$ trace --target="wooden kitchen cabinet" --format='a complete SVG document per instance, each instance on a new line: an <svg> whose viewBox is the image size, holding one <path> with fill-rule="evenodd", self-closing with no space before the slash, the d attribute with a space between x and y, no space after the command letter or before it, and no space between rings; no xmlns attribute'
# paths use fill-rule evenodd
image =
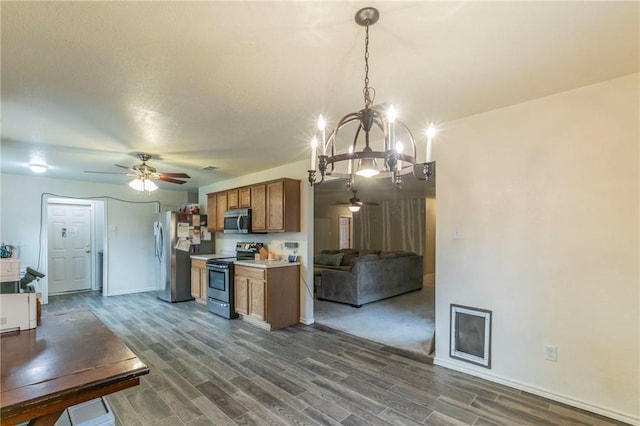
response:
<svg viewBox="0 0 640 426"><path fill-rule="evenodd" d="M216 231L220 232L224 231L224 212L228 209L227 198L227 192L222 192L216 193Z"/></svg>
<svg viewBox="0 0 640 426"><path fill-rule="evenodd" d="M267 184L266 192L267 208L267 232L300 232L300 181L291 179L282 179Z"/></svg>
<svg viewBox="0 0 640 426"><path fill-rule="evenodd" d="M249 310L248 306L249 294L249 279L245 274L238 275L237 267L236 270L234 280L234 308L237 314L248 315Z"/></svg>
<svg viewBox="0 0 640 426"><path fill-rule="evenodd" d="M266 184L258 184L250 187L251 193L252 224L252 232L266 232Z"/></svg>
<svg viewBox="0 0 640 426"><path fill-rule="evenodd" d="M191 259L191 296L195 298L198 302L202 303L206 303L207 297L207 292L206 261L198 259Z"/></svg>
<svg viewBox="0 0 640 426"><path fill-rule="evenodd" d="M276 180L214 193L208 194L208 230L212 232L224 232L224 212L231 209L242 208L252 208L251 230L256 233L273 232L300 232L300 180L284 178Z"/></svg>
<svg viewBox="0 0 640 426"><path fill-rule="evenodd" d="M239 208L239 191L236 189L231 190L227 191L227 209L235 209Z"/></svg>
<svg viewBox="0 0 640 426"><path fill-rule="evenodd" d="M247 186L248 187L243 187L238 189L239 197L239 208L250 208L251 206L251 188Z"/></svg>
<svg viewBox="0 0 640 426"><path fill-rule="evenodd" d="M252 219L252 230L256 232L300 232L300 181L285 178L252 186L251 191Z"/></svg>
<svg viewBox="0 0 640 426"><path fill-rule="evenodd" d="M235 270L235 311L241 315L242 319L260 327L270 330L278 329L297 324L299 320L299 265L268 268L252 267L236 265Z"/></svg>

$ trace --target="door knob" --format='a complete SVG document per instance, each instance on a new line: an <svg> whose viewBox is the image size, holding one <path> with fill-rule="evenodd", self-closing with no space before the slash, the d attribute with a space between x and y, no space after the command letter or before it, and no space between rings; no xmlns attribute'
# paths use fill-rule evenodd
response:
<svg viewBox="0 0 640 426"><path fill-rule="evenodd" d="M90 253L91 251L90 246L89 248L89 244L85 244L85 251L86 253Z"/></svg>

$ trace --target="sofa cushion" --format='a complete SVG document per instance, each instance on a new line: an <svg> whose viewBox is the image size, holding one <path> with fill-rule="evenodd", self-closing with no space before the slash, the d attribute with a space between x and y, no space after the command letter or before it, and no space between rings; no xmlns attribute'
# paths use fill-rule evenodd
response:
<svg viewBox="0 0 640 426"><path fill-rule="evenodd" d="M357 251L348 251L350 252L345 252L342 261L341 265L344 266L350 266L351 264L353 259L357 258L359 256L359 252Z"/></svg>
<svg viewBox="0 0 640 426"><path fill-rule="evenodd" d="M314 264L320 265L331 266L340 266L342 262L344 255L343 253L330 254L322 253L314 257Z"/></svg>
<svg viewBox="0 0 640 426"><path fill-rule="evenodd" d="M339 250L330 250L326 249L328 250L323 250L322 249L321 254L336 254L340 252Z"/></svg>

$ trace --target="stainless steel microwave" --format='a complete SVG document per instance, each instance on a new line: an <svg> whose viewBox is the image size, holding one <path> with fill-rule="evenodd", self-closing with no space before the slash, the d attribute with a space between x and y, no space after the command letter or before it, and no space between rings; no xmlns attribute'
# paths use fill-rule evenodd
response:
<svg viewBox="0 0 640 426"><path fill-rule="evenodd" d="M232 210L224 211L224 233L251 233L251 209L236 209Z"/></svg>

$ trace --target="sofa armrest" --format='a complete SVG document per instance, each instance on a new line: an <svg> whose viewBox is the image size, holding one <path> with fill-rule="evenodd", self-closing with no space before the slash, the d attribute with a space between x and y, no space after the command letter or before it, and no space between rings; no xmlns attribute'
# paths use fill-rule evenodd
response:
<svg viewBox="0 0 640 426"><path fill-rule="evenodd" d="M331 269L323 269L321 272L321 281L318 294L318 298L333 301L351 304L357 304L357 293L356 276L352 273L348 271L335 270Z"/></svg>

